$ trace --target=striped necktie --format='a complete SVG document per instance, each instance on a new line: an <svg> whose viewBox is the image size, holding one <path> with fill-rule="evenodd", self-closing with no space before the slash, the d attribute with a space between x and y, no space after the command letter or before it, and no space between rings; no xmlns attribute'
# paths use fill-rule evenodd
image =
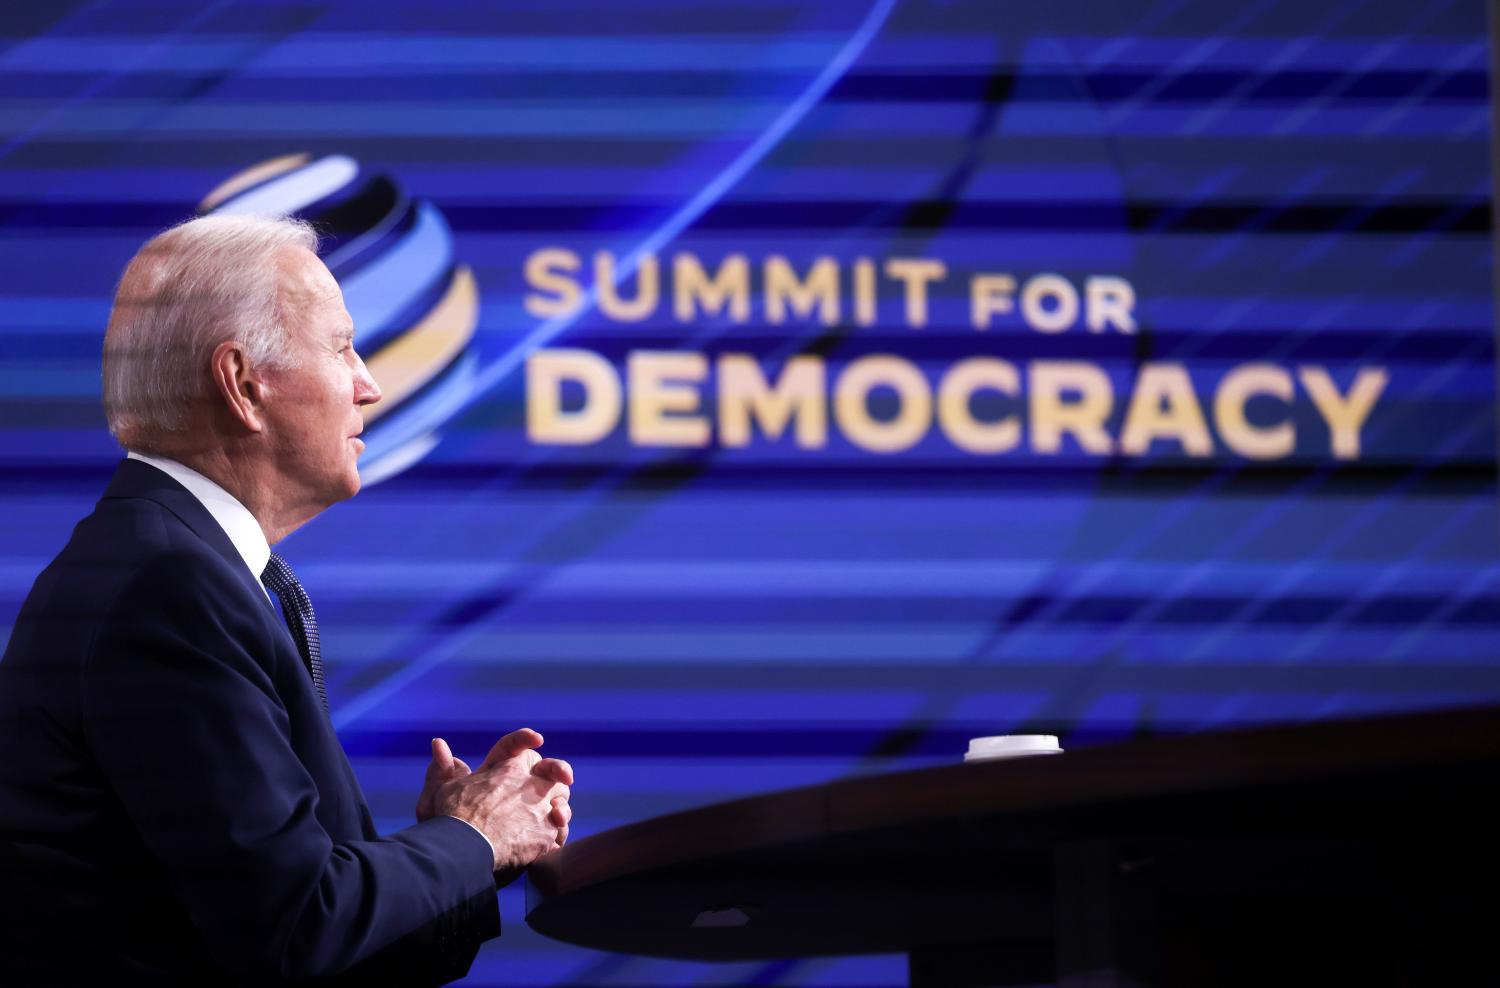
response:
<svg viewBox="0 0 1500 988"><path fill-rule="evenodd" d="M316 620L309 597L287 563L279 555L272 553L262 576L262 583L279 598L284 616L293 640L297 643L325 710L328 709L321 658L319 637Z"/></svg>

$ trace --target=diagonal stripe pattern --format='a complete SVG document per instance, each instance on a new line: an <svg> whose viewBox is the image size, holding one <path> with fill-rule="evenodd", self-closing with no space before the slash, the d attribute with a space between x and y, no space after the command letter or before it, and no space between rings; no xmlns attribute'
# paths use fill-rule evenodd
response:
<svg viewBox="0 0 1500 988"><path fill-rule="evenodd" d="M261 577L264 585L279 598L288 628L301 653L325 710L328 709L321 657L319 636L316 619L309 597L284 559L273 552Z"/></svg>

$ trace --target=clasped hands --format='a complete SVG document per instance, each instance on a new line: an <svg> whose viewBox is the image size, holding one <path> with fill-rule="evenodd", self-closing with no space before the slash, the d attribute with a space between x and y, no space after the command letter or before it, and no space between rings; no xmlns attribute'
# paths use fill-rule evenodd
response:
<svg viewBox="0 0 1500 988"><path fill-rule="evenodd" d="M443 738L432 739L432 757L416 807L418 822L445 814L468 822L488 838L494 850L495 872L517 872L544 854L561 847L567 838L571 811L568 803L573 776L571 766L561 759L541 757L536 750L544 743L541 734L527 727L507 734L496 742L476 772L453 754Z"/></svg>

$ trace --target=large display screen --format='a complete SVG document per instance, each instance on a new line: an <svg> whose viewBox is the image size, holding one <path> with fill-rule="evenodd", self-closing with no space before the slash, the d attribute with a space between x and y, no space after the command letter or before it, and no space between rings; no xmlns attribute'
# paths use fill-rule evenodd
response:
<svg viewBox="0 0 1500 988"><path fill-rule="evenodd" d="M432 735L473 760L504 730L530 725L577 768L575 835L738 794L959 759L970 736L1048 732L1075 746L1140 736L1488 702L1500 698L1500 582L1487 24L1481 3L952 2L755 3L184 2L5 5L0 16L0 633L6 633L32 580L97 498L119 457L99 409L99 353L114 284L127 258L155 231L204 211L289 214L315 222L385 400L369 409L363 490L281 544L317 606L334 720L384 829L407 825ZM905 961L888 957L708 966L602 955L546 942L525 930L515 888L503 894L507 933L480 954L470 985L901 984Z"/></svg>

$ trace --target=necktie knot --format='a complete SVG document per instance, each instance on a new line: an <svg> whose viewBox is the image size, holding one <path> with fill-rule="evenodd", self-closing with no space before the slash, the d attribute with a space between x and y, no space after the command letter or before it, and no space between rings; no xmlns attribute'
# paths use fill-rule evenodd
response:
<svg viewBox="0 0 1500 988"><path fill-rule="evenodd" d="M279 598L291 638L296 643L326 711L328 707L321 660L320 644L316 620L310 599L290 567L282 557L272 552L261 578L264 585Z"/></svg>
<svg viewBox="0 0 1500 988"><path fill-rule="evenodd" d="M310 609L310 601L304 589L285 560L275 553L271 553L262 575L262 582L279 597L289 593L301 601L305 601Z"/></svg>

